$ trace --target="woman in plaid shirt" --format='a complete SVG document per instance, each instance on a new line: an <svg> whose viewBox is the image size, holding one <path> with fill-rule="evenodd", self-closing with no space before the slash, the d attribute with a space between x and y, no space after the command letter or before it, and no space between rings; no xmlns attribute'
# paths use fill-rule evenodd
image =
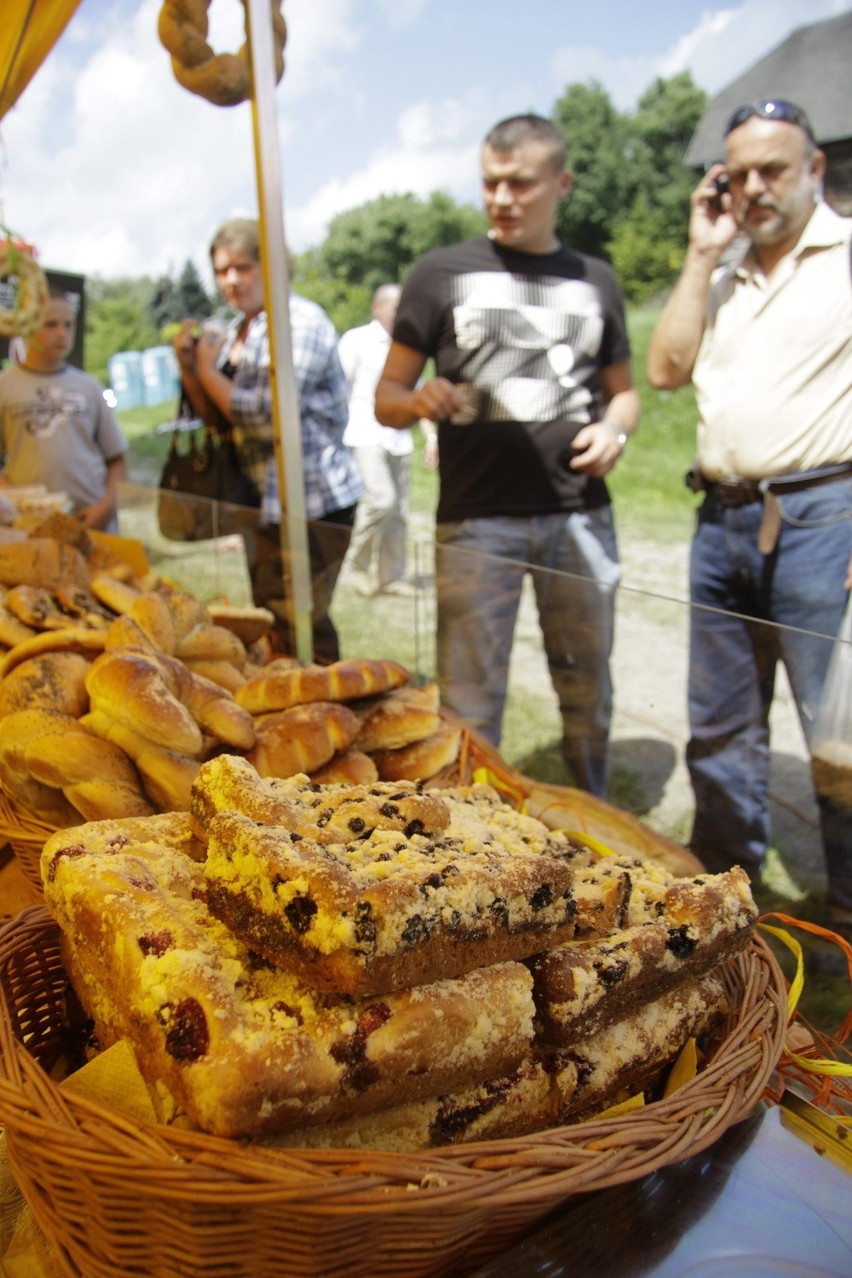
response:
<svg viewBox="0 0 852 1278"><path fill-rule="evenodd" d="M280 549L280 517L270 379L270 352L263 292L258 222L254 219L233 218L222 225L212 239L210 254L216 285L236 314L224 337L206 329L196 342L194 324L186 321L174 343L185 389L200 416L210 404L229 421L244 470L253 478L263 499L258 517L244 533L254 601L275 613L274 647L284 653L295 654L295 638L287 607L289 574ZM327 315L318 305L291 291L289 303L293 365L299 400L305 496L313 598L312 619L314 658L323 662L340 659L338 637L328 611L336 581L347 549L362 484L354 457L342 441L347 419L346 381L337 354L338 335Z"/></svg>

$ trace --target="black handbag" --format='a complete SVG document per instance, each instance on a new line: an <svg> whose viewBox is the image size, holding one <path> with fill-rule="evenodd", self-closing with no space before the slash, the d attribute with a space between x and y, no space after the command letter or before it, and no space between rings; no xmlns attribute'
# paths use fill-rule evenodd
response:
<svg viewBox="0 0 852 1278"><path fill-rule="evenodd" d="M201 422L195 417L186 395L182 390L168 454L160 477L157 507L157 519L161 534L171 541L197 541L223 535L246 522L228 508L257 508L261 504L257 485L243 472L235 444L226 423ZM185 450L181 446L181 439L186 439Z"/></svg>

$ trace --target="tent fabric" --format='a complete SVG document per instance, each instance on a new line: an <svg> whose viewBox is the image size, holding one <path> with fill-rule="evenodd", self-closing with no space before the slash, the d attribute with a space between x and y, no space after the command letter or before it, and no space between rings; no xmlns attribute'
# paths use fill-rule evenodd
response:
<svg viewBox="0 0 852 1278"><path fill-rule="evenodd" d="M3 0L0 21L0 120L13 107L61 35L82 0Z"/></svg>

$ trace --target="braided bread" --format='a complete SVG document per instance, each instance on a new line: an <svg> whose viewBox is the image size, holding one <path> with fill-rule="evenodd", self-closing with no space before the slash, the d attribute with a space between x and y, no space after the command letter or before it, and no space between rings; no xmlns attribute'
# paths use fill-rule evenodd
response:
<svg viewBox="0 0 852 1278"><path fill-rule="evenodd" d="M27 336L40 327L47 307L49 296L47 280L44 272L31 255L7 240L0 245L0 278L17 277L17 288L15 304L12 308L0 309L0 337Z"/></svg>
<svg viewBox="0 0 852 1278"><path fill-rule="evenodd" d="M401 665L390 660L350 658L324 666L316 665L283 669L267 667L247 682L237 694L237 701L252 713L259 714L317 701L340 702L372 695L399 687L408 682L408 671Z"/></svg>
<svg viewBox="0 0 852 1278"><path fill-rule="evenodd" d="M161 43L169 53L175 78L184 88L218 106L233 106L249 98L251 88L247 44L243 45L236 54L227 53L215 54L207 40L209 0L164 0L158 19L158 34ZM280 80L284 69L283 49L286 38L286 27L281 11L281 0L271 0L271 18L273 30L276 80Z"/></svg>
<svg viewBox="0 0 852 1278"><path fill-rule="evenodd" d="M325 764L337 753L347 749L360 728L360 720L348 707L334 703L315 702L309 705L296 706L264 716L256 721L257 742L247 756L262 777L289 777L299 773L310 773Z"/></svg>
<svg viewBox="0 0 852 1278"><path fill-rule="evenodd" d="M133 648L106 650L91 666L86 681L92 707L103 712L116 721L155 742L187 755L199 755L203 745L202 730L218 740L242 749L249 749L255 741L254 725L250 715L238 705L226 689L189 671L182 662L165 654Z"/></svg>

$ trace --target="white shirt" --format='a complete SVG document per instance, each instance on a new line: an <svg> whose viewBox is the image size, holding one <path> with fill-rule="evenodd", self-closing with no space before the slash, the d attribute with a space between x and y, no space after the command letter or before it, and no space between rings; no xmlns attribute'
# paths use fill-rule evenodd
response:
<svg viewBox="0 0 852 1278"><path fill-rule="evenodd" d="M707 325L693 376L701 418L698 440L701 471L712 480L735 474L755 481L773 475L803 471L852 459L852 284L850 273L850 244L852 220L838 216L826 204L819 203L795 247L778 263L767 281L749 251L741 261L719 271L710 294Z"/></svg>
<svg viewBox="0 0 852 1278"><path fill-rule="evenodd" d="M349 417L343 440L348 447L379 447L394 455L407 455L413 451L412 430L382 426L376 419L374 408L375 389L383 369L392 338L375 318L370 323L346 331L339 340L338 353L346 377Z"/></svg>

